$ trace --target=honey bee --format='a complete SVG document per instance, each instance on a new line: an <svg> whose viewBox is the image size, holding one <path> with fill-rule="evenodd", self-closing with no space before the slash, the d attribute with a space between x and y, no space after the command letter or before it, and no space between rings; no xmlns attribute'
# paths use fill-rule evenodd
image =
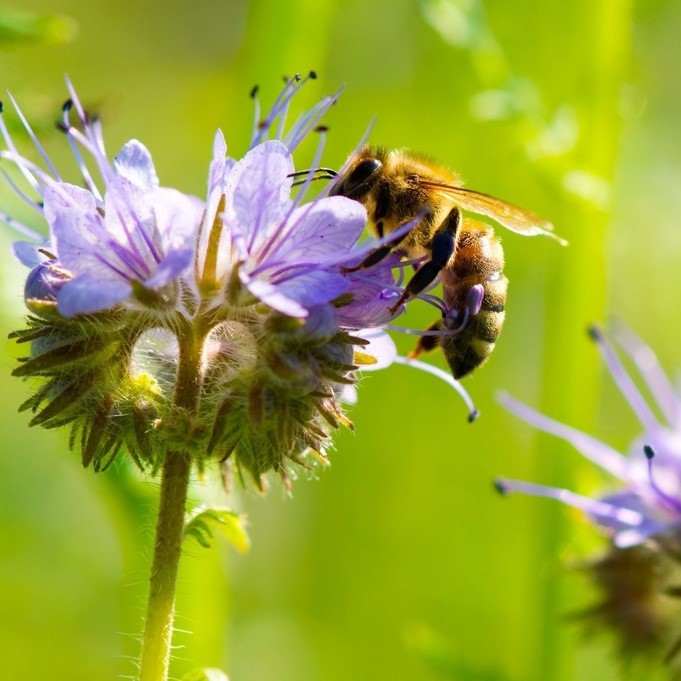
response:
<svg viewBox="0 0 681 681"><path fill-rule="evenodd" d="M461 214L461 210L491 218L500 225L514 232L527 236L544 234L566 243L552 232L552 224L531 212L491 196L462 187L458 176L437 163L407 151L365 146L352 156L339 173L324 169L328 176L335 176L328 194L345 196L360 202L366 207L371 231L382 239L411 221L416 221L415 227L372 251L361 263L345 271L353 271L373 266L394 251L413 259L424 259L390 311L395 312L405 301L427 289L439 275L443 288L443 298L446 308L442 318L435 322L417 344L409 357L415 357L440 345L455 379L463 377L485 362L493 350L504 321L508 282L503 273L504 256L500 241L488 224Z"/></svg>

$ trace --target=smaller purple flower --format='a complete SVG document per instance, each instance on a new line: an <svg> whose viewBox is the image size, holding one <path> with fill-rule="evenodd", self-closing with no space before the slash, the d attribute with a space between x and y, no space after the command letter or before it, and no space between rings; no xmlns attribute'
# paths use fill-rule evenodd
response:
<svg viewBox="0 0 681 681"><path fill-rule="evenodd" d="M619 549L641 544L650 539L671 538L678 543L681 538L681 402L661 368L652 350L628 330L616 329L614 338L639 371L665 420L660 421L645 400L621 362L614 346L598 328L592 328L591 335L596 342L613 379L639 419L644 429L625 455L589 435L547 417L505 394L500 397L500 403L517 416L542 431L556 436L570 443L585 457L618 479L622 486L612 493L595 498L586 497L567 490L515 480L498 479L497 488L503 493L518 492L555 499L584 511L594 523L605 530Z"/></svg>
<svg viewBox="0 0 681 681"><path fill-rule="evenodd" d="M1 118L0 125L7 147L0 155L14 164L40 199L35 201L16 188L25 201L44 216L50 231L49 239L45 241L36 235L35 244L21 242L15 246L15 253L27 266L43 268L42 260L50 260L65 279L56 293L57 309L66 318L108 309L133 298L134 285L153 292L163 289L183 274L193 261L195 235L204 209L202 202L172 189L161 188L150 153L140 142L131 139L111 162L107 159L98 121L89 119L69 82L72 99L64 107L63 129L66 134L79 167L85 188L63 181L15 103L18 114L49 170L44 170L18 153ZM95 184L78 145L91 156L103 180L103 193ZM83 132L70 123L69 116L74 106L79 115Z"/></svg>

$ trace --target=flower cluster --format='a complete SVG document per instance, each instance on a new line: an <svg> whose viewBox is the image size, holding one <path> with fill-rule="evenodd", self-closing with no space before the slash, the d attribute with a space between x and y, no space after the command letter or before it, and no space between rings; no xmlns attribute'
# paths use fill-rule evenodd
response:
<svg viewBox="0 0 681 681"><path fill-rule="evenodd" d="M189 451L199 468L209 459L227 461L240 478L245 472L262 488L264 473L273 469L288 482L291 462L305 466L309 453L324 462L332 428L350 424L340 403L352 393L358 369L388 366L397 354L383 327L405 308L392 309L402 292L400 259L394 256L358 273L345 270L383 242L359 243L366 223L366 208L351 199L322 192L313 201L302 203L321 156L325 129L318 123L340 93L325 98L287 129L286 117L292 98L307 79L291 78L264 119L260 118L255 90L256 122L250 147L242 159L229 158L222 132L215 136L205 201L161 185L148 149L132 139L109 161L99 120L87 114L71 85L60 124L80 171L80 185L64 181L13 99L12 103L42 162L37 163L19 153L1 115L0 130L7 146L0 157L14 168L15 179L8 177L17 194L48 224L47 239L9 216L0 216L31 239L14 244L15 255L31 269L24 286L29 325L12 335L31 349L14 374L41 378L39 387L21 408L33 411L32 425L70 426L72 446L80 446L84 465L104 470L123 449L143 468L158 470L166 451ZM312 170L295 173L291 152L314 130L320 139Z"/></svg>
<svg viewBox="0 0 681 681"><path fill-rule="evenodd" d="M506 395L500 398L501 403L513 413L538 429L569 442L584 456L619 480L619 486L612 492L591 499L568 490L514 480L498 479L497 488L503 493L518 492L555 499L584 511L589 519L606 533L612 543L606 554L587 563L584 568L600 594L600 601L576 614L591 632L603 628L615 632L620 657L626 661L666 653L667 661L675 663L681 641L669 647L678 634L673 624L672 596L679 595L675 586L681 576L681 402L651 349L629 330L617 327L613 333L614 344L600 329L593 327L589 333L596 342L613 379L632 408L643 428L642 434L634 440L626 455L587 434L549 418ZM654 410L646 401L618 355L617 345L637 369L655 404Z"/></svg>

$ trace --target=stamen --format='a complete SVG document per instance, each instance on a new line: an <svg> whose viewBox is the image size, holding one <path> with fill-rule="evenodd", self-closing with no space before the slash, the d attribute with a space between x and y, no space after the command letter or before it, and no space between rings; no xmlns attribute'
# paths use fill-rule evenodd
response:
<svg viewBox="0 0 681 681"><path fill-rule="evenodd" d="M450 309L445 315L443 322L445 329L458 333L464 329L468 322L470 315L469 307L467 305L464 309L463 318L458 326L454 328L453 324L458 320L459 311L454 308Z"/></svg>
<svg viewBox="0 0 681 681"><path fill-rule="evenodd" d="M261 111L260 101L258 95L259 86L256 83L250 92L250 96L254 102L254 111L253 130L255 136L255 131L258 131ZM255 147L255 140L252 138L250 148Z"/></svg>
<svg viewBox="0 0 681 681"><path fill-rule="evenodd" d="M543 432L553 435L570 443L584 456L615 476L623 480L629 480L628 464L627 459L618 452L602 442L580 431L553 420L534 410L505 393L499 393L496 400L504 407L524 421Z"/></svg>
<svg viewBox="0 0 681 681"><path fill-rule="evenodd" d="M68 142L77 165L83 179L86 185L97 201L102 202L103 198L96 185L81 153L76 142L76 133L82 140L82 142L87 150L94 155L94 151L89 147L89 143L82 136L70 123L69 114L71 106L63 106L63 129L67 136Z"/></svg>
<svg viewBox="0 0 681 681"><path fill-rule="evenodd" d="M9 161L19 168L31 173L31 181L28 181L38 194L42 197L43 191L41 184L46 185L54 184L54 178L42 168L35 163L21 156L10 151L4 150L0 152L0 158L5 159ZM26 178L26 174L22 171L22 175Z"/></svg>
<svg viewBox="0 0 681 681"><path fill-rule="evenodd" d="M0 132L9 151L0 153L0 158L7 158L13 162L27 181L37 193L42 195L39 185L35 177L27 170L28 162L18 152L13 142L2 113L2 109L0 109Z"/></svg>
<svg viewBox="0 0 681 681"><path fill-rule="evenodd" d="M454 335L461 331L458 329L452 329L424 330L419 330L395 325L387 323L386 328L390 330L410 335L425 337L443 336Z"/></svg>
<svg viewBox="0 0 681 681"><path fill-rule="evenodd" d="M105 183L109 182L115 177L115 173L106 156L102 137L100 124L97 118L91 120L81 103L71 81L67 75L65 81L73 103L83 125L86 138L88 142L86 146L94 158L101 176Z"/></svg>
<svg viewBox="0 0 681 681"><path fill-rule="evenodd" d="M612 346L598 327L594 325L588 330L591 337L596 343L607 366L615 382L646 430L652 431L659 428L659 424L655 416L646 403L638 389L627 372Z"/></svg>
<svg viewBox="0 0 681 681"><path fill-rule="evenodd" d="M460 382L453 378L450 374L435 366L416 359L412 359L398 355L393 359L396 363L415 367L439 378L455 389L466 405L468 409L468 422L470 423L476 420L479 416L479 412L475 407L469 395Z"/></svg>
<svg viewBox="0 0 681 681"><path fill-rule="evenodd" d="M302 116L292 128L284 142L292 153L303 139L316 127L318 122L331 107L335 104L345 87L343 84L334 94L323 99L306 114Z"/></svg>
<svg viewBox="0 0 681 681"><path fill-rule="evenodd" d="M57 181L62 181L55 167L52 163L44 148L40 143L32 128L25 117L12 94L8 91L8 95L17 114L20 120L32 141L38 152Z"/></svg>
<svg viewBox="0 0 681 681"><path fill-rule="evenodd" d="M266 118L261 122L257 117L250 146L249 148L252 149L264 140L275 120L286 106L286 102L293 96L302 85L299 82L300 76L285 80L285 86L275 100Z"/></svg>
<svg viewBox="0 0 681 681"><path fill-rule="evenodd" d="M649 484L651 488L664 504L671 508L672 511L678 514L681 514L681 502L680 502L667 494L658 486L653 476L653 458L656 456L654 450L651 446L646 444L643 448L647 461L647 468Z"/></svg>
<svg viewBox="0 0 681 681"><path fill-rule="evenodd" d="M443 324L445 328L457 333L461 332L466 326L470 317L478 314L481 308L484 297L484 287L480 284L476 284L469 289L467 296L466 306L464 309L463 319L457 328L453 326L458 320L460 312L457 308L452 308L445 313Z"/></svg>
<svg viewBox="0 0 681 681"><path fill-rule="evenodd" d="M654 351L649 347L633 332L619 324L615 324L613 330L615 338L623 350L630 358L639 371L660 409L669 423L677 427L681 421L681 402L667 376L662 368Z"/></svg>
<svg viewBox="0 0 681 681"><path fill-rule="evenodd" d="M640 513L631 509L622 508L609 503L582 496L567 490L514 480L498 479L494 482L496 489L502 494L508 494L516 492L529 495L550 498L582 510L592 516L608 521L614 521L629 526L640 526L644 521L644 516Z"/></svg>
<svg viewBox="0 0 681 681"><path fill-rule="evenodd" d="M42 214L43 209L42 202L37 201L28 196L14 181L7 172L3 168L2 173L5 180L10 187L24 203L37 212Z"/></svg>
<svg viewBox="0 0 681 681"><path fill-rule="evenodd" d="M10 216L2 211L0 211L0 220L16 231L32 240L38 241L38 242L43 240L43 236L33 230L21 222Z"/></svg>

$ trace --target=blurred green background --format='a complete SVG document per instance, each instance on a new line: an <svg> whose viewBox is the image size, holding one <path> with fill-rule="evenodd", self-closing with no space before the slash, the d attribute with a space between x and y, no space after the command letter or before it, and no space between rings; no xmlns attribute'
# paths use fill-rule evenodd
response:
<svg viewBox="0 0 681 681"><path fill-rule="evenodd" d="M331 468L294 484L293 500L276 484L266 497L243 491L225 497L211 478L196 485L194 497L215 499L249 513L252 551L240 556L224 545L208 553L191 546L181 571L175 679L197 665L224 667L232 681L298 681L356 679L499 681L607 681L621 678L607 638L588 641L566 617L595 598L569 564L600 549L596 534L580 517L541 499L496 497L490 482L499 474L593 491L608 483L566 446L536 434L495 405L494 392L503 389L556 417L625 447L639 427L604 375L584 331L589 323L617 315L652 343L669 369L681 366L675 315L681 281L681 135L677 132L681 95L678 66L681 4L672 0L546 0L254 0L146 1L22 0L20 9L0 8L0 86L16 95L54 158L67 159L65 140L52 126L66 95L62 75L69 73L86 105L102 114L109 151L136 136L151 149L162 183L203 196L214 129L221 126L235 156L248 145L252 114L248 91L259 82L264 105L273 99L284 75L316 68L321 78L305 88L299 106L347 84L340 104L331 111L325 164L338 167L376 115L372 141L431 153L462 173L468 185L521 204L551 219L571 245L564 250L551 241L503 234L510 283L506 327L490 364L465 382L483 415L473 426L466 423L464 407L449 387L429 376L401 366L367 376L351 414L357 428L338 437ZM10 679L106 680L134 676L154 518L156 482L137 479L124 465L98 477L82 469L60 434L27 430L27 415L16 413L27 389L9 375L19 351L6 340L0 360L0 677ZM0 233L0 336L21 325L23 269L9 256L10 232ZM405 323L421 328L432 321L430 309L413 309ZM0 188L3 209L28 217L3 184ZM303 168L312 151L305 146L296 161ZM27 138L15 127L15 140L26 150ZM642 678L665 678L654 666ZM396 339L406 353L412 339Z"/></svg>

